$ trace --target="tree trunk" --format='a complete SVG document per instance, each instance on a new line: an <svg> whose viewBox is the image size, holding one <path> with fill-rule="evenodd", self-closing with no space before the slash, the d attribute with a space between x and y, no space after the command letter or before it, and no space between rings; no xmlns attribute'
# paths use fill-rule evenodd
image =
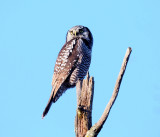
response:
<svg viewBox="0 0 160 137"><path fill-rule="evenodd" d="M77 94L77 108L75 122L75 129L76 137L83 137L85 136L87 131L91 128L92 124L92 106L94 90L94 78L92 77L90 78L88 72L87 77L87 78L82 81L79 81L76 86Z"/></svg>
<svg viewBox="0 0 160 137"><path fill-rule="evenodd" d="M118 95L122 79L125 72L128 61L131 53L132 49L129 47L126 52L122 65L121 69L118 76L113 93L101 117L97 123L92 126L92 106L94 90L94 79L92 76L90 79L89 74L88 72L87 77L87 78L82 81L79 81L76 86L77 94L77 108L75 122L75 129L76 137L97 137L109 115L109 113Z"/></svg>

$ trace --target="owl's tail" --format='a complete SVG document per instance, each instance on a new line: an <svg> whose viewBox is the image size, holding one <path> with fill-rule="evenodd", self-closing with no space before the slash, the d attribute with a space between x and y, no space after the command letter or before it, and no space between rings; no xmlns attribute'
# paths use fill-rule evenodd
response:
<svg viewBox="0 0 160 137"><path fill-rule="evenodd" d="M54 91L54 88L52 88L51 94L47 105L44 111L43 110L42 119L47 115L47 114L52 104Z"/></svg>
<svg viewBox="0 0 160 137"><path fill-rule="evenodd" d="M45 117L49 110L52 104L52 99L50 98L46 107L42 115L42 119Z"/></svg>

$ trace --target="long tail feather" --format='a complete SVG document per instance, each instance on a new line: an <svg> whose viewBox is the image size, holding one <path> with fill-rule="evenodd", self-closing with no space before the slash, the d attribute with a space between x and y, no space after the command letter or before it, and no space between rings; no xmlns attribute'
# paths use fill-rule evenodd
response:
<svg viewBox="0 0 160 137"><path fill-rule="evenodd" d="M46 116L52 104L53 100L54 91L55 87L53 87L51 93L48 103L42 115L42 119Z"/></svg>
<svg viewBox="0 0 160 137"><path fill-rule="evenodd" d="M46 107L42 115L42 119L45 117L49 110L52 104L52 99L51 96Z"/></svg>

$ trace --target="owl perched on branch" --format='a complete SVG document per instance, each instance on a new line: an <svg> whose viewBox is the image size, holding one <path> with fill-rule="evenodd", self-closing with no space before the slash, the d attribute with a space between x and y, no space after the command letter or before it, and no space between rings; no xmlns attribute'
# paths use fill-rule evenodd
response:
<svg viewBox="0 0 160 137"><path fill-rule="evenodd" d="M67 33L66 42L60 51L58 55L54 69L54 72L52 82L52 89L50 97L47 105L42 115L42 117L43 119L48 112L53 102L54 104L59 98L66 90L70 88L75 87L78 80L83 80L89 68L91 60L91 55L93 42L93 38L91 33L89 29L86 27L79 25L71 28Z"/></svg>

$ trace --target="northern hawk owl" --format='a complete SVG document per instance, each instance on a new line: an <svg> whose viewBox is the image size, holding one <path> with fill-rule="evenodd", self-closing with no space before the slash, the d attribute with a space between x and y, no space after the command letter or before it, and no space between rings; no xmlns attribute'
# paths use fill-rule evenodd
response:
<svg viewBox="0 0 160 137"><path fill-rule="evenodd" d="M52 88L50 97L47 105L43 113L42 118L47 114L51 106L51 104L56 102L59 98L66 90L70 88L75 87L78 80L83 80L89 68L91 60L91 55L93 42L93 38L91 33L89 29L86 27L80 25L72 27L67 33L66 40L66 42L60 51L58 55L54 69L54 72L52 82Z"/></svg>

